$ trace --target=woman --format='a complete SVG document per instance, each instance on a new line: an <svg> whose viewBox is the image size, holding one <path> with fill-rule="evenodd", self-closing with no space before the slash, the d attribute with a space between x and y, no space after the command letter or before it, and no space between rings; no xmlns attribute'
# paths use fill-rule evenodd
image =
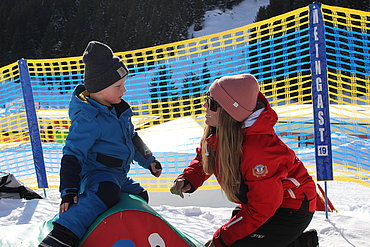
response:
<svg viewBox="0 0 370 247"><path fill-rule="evenodd" d="M206 127L201 142L201 147L197 149L197 156L176 180L171 188L171 193L181 195L193 192L202 185L213 173L229 200L240 205L233 212L231 220L217 230L212 239L205 246L275 246L317 246L317 242L308 244L312 239L300 244L306 236L300 237L312 219L316 204L316 188L314 182L301 161L296 157L295 153L282 142L274 131L273 127L277 121L277 116L265 97L259 91L258 83L254 76L247 74L242 74L223 77L214 81L210 88L204 106L206 110ZM312 235L317 238L316 231Z"/></svg>

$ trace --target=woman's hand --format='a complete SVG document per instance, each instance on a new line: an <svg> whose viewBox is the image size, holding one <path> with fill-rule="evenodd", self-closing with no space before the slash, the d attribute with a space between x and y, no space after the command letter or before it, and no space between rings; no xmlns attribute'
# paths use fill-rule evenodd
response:
<svg viewBox="0 0 370 247"><path fill-rule="evenodd" d="M183 193L189 191L191 188L191 186L189 182L185 187L185 179L176 179L174 183L170 189L171 193L177 195L178 195L183 198L185 198L184 197Z"/></svg>

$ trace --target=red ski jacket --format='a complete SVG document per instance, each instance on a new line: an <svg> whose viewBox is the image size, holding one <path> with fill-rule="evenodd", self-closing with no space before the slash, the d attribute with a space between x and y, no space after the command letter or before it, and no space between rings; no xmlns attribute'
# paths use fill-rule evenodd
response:
<svg viewBox="0 0 370 247"><path fill-rule="evenodd" d="M303 164L297 157L294 152L281 141L274 131L273 127L277 121L277 115L261 92L258 97L265 103L265 111L261 113L255 123L250 127L243 129L244 140L243 141L243 156L241 166L242 182L244 182L246 189L240 191L243 195L238 194L239 201L234 202L240 204L241 210L228 222L216 231L213 240L216 247L221 246L229 246L238 240L250 235L269 219L273 216L278 208L304 209L314 213L316 205L316 186ZM203 170L201 156L201 149L197 148L197 156L184 171L179 177L189 181L195 190L203 184L210 176L205 174ZM208 147L217 152L217 136L212 136L207 139ZM221 185L220 176L214 174Z"/></svg>

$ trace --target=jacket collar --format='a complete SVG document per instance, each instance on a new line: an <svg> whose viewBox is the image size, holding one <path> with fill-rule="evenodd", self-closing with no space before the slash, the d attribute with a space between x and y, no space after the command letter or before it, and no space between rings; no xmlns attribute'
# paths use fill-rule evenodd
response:
<svg viewBox="0 0 370 247"><path fill-rule="evenodd" d="M69 111L70 119L71 119L82 110L88 111L93 114L98 114L99 112L107 114L110 114L112 109L115 113L119 110L119 113L127 117L131 117L133 114L131 109L129 105L126 101L122 100L120 104L115 104L113 108L103 105L89 97L85 90L86 90L84 85L78 85L75 89L72 96Z"/></svg>
<svg viewBox="0 0 370 247"><path fill-rule="evenodd" d="M248 135L257 134L274 134L274 130L273 128L276 123L277 123L278 117L276 113L271 107L268 101L262 93L260 92L258 96L258 99L262 101L265 105L265 107L264 111L260 112L258 118L253 120L253 124L246 128L245 127L244 133ZM255 116L252 116L253 114L250 115L251 118L255 118ZM256 111L256 114L258 114L258 111ZM246 121L248 122L249 117Z"/></svg>
<svg viewBox="0 0 370 247"><path fill-rule="evenodd" d="M252 113L243 123L243 124L242 128L246 128L252 126L257 120L260 115L265 109L265 107L262 108Z"/></svg>

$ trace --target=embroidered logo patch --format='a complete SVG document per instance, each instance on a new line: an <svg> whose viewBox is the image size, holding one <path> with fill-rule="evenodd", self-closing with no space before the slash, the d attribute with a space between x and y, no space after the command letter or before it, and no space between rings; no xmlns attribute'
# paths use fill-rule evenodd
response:
<svg viewBox="0 0 370 247"><path fill-rule="evenodd" d="M120 67L121 68L117 69L117 71L121 78L125 77L128 73L127 72L125 69L126 68Z"/></svg>
<svg viewBox="0 0 370 247"><path fill-rule="evenodd" d="M267 167L265 165L259 164L260 165L256 165L253 169L253 175L256 177L262 177L266 175L267 175L268 171Z"/></svg>

